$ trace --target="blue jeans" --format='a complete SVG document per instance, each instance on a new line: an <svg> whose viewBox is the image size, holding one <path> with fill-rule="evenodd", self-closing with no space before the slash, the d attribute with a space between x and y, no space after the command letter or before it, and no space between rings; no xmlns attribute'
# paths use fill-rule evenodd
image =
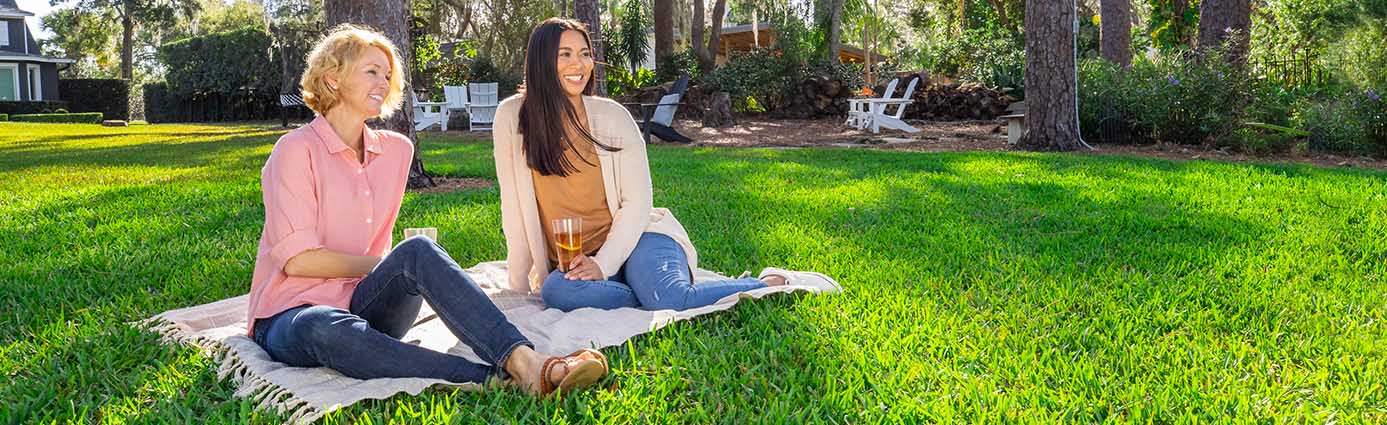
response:
<svg viewBox="0 0 1387 425"><path fill-rule="evenodd" d="M578 281L566 279L564 273L557 270L548 275L541 290L541 297L547 306L565 311L588 307L602 309L633 307L651 310L682 310L709 305L724 297L736 293L766 287L764 282L754 278L694 283L686 253L672 238L662 234L647 232L642 234L636 246L626 262L610 280Z"/></svg>
<svg viewBox="0 0 1387 425"><path fill-rule="evenodd" d="M435 378L455 382L483 382L492 375L505 379L504 365L510 353L521 345L534 347L505 317L487 296L437 244L427 238L413 237L399 244L355 289L348 310L325 306L302 305L255 322L254 341L276 360L297 367L326 366L352 378L414 377ZM473 363L461 357L435 351L398 340L412 327L424 300L428 300L448 329L490 366Z"/></svg>

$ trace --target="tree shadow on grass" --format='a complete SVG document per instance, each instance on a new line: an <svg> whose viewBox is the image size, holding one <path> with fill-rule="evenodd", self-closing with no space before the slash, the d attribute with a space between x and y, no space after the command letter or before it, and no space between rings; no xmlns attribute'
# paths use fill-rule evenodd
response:
<svg viewBox="0 0 1387 425"><path fill-rule="evenodd" d="M751 155L710 155L694 154L654 159L657 205L672 207L699 246L704 267L726 270L774 265L823 271L839 278L849 292L840 296L776 298L748 303L729 312L674 325L609 351L616 375L608 385L621 392L623 401L562 402L552 406L574 421L592 414L612 420L738 422L769 418L793 421L859 422L881 420L992 421L1022 412L1032 417L1091 420L1117 415L1128 394L1102 392L1084 384L1059 384L1094 377L1151 378L1134 369L1095 373L1109 358L1081 361L1082 367L1026 374L1073 355L1109 356L1123 343L1148 343L1184 326L1178 318L1159 317L1146 329L1126 329L1097 313L1118 304L1141 314L1185 306L1207 295L1191 282L1179 281L1181 296L1170 300L1151 296L1174 278L1209 267L1208 258L1248 248L1269 230L1263 224L1224 214L1203 212L1168 194L1136 192L1102 198L1064 184L1040 182L975 182L963 167L975 157L912 156L891 168L839 166L853 155L799 161L801 166L786 167ZM508 411L523 398L512 393L462 397L485 411ZM392 402L375 402L350 408L340 416L369 415ZM1005 340L1006 332L1042 343L1018 346ZM1044 397L1039 387L1078 398ZM650 409L627 410L633 403Z"/></svg>
<svg viewBox="0 0 1387 425"><path fill-rule="evenodd" d="M230 159L263 163L270 148L277 139L277 135L271 133L221 137L207 137L203 134L194 133L200 137L193 140L176 140L170 137L162 141L151 140L134 143L86 148L63 147L14 149L0 146L0 167L7 171L21 171L32 167L139 166L193 167L219 163L226 164ZM237 170L252 169L233 163L226 167Z"/></svg>
<svg viewBox="0 0 1387 425"><path fill-rule="evenodd" d="M1263 327L1300 318L1298 306L1260 291L1237 262L1253 267L1277 228L1250 215L1188 201L1200 179L1181 177L1191 166L1154 161L1112 160L1125 169L1067 165L1068 157L982 154L909 154L874 152L728 151L653 149L656 205L672 208L699 247L704 267L727 272L770 265L823 271L838 278L849 292L836 296L779 297L744 304L729 312L671 326L610 350L614 375L602 384L616 389L538 403L512 392L395 398L353 406L338 417L370 416L422 402L476 418L538 422L559 418L637 422L747 422L772 418L824 422L1011 421L1016 416L1073 420L1248 416L1228 404L1258 390L1240 379L1264 379L1272 368L1245 355L1249 344L1280 364L1302 364L1332 374L1347 366L1315 366L1321 359L1274 349ZM129 397L185 351L120 355L121 348L153 343L151 334L125 332L123 323L171 308L203 303L245 292L263 214L254 182L263 154L222 150L233 157L219 173L245 178L226 188L211 180L179 180L177 185L135 185L64 200L26 211L44 219L29 227L0 230L1 256L32 261L10 267L0 300L17 318L4 325L7 375L14 379L3 399L26 400L15 411L30 418L93 416L84 409ZM407 196L398 227L439 226L442 242L462 265L498 259L503 252L495 188L448 194ZM192 372L188 387L222 385L183 403L146 402L145 417L233 417L250 411L246 401L232 398L228 386L205 370ZM492 160L469 146L461 151L459 169L485 169ZM1309 349L1344 349L1338 338L1307 339ZM1154 173L1163 176L1176 190L1142 183ZM1233 383L1215 388L1182 380ZM1280 332L1296 336L1293 323Z"/></svg>
<svg viewBox="0 0 1387 425"><path fill-rule="evenodd" d="M172 185L128 185L81 197L46 203L26 213L35 219L24 227L0 229L0 243L7 247L3 256L9 259L0 273L8 282L0 290L0 305L5 305L3 350L11 354L3 368L11 379L5 398L19 421L90 417L102 414L90 409L107 408L138 415L141 409L160 409L177 417L221 416L233 418L241 407L203 399L188 403L153 396L169 392L169 385L215 384L217 380L211 369L165 370L190 356L192 350L155 344L155 335L130 328L127 323L167 309L198 304L243 293L248 283L255 241L263 215L257 194L201 180ZM157 380L158 373L172 373L189 382ZM223 386L212 393L230 402L230 389ZM182 410L203 408L201 415Z"/></svg>
<svg viewBox="0 0 1387 425"><path fill-rule="evenodd" d="M1220 263L1256 250L1274 230L1263 223L1234 215L1205 211L1173 194L1135 189L1104 196L1071 183L1019 182L973 182L972 175L955 170L968 156L915 157L921 163L884 170L837 166L830 161L808 160L802 168L757 163L680 161L690 174L727 176L721 184L663 185L675 209L696 241L718 240L718 246L701 245L705 264L747 264L739 255L837 275L849 292L840 296L756 303L713 318L673 326L633 341L630 350L617 350L616 368L638 371L614 384L654 400L663 400L687 420L711 411L715 421L770 417L855 422L881 419L993 421L1017 414L1058 419L1098 420L1127 414L1124 405L1143 402L1141 395L1099 384L1114 381L1161 386L1169 369L1155 369L1123 351L1134 347L1160 365L1193 368L1197 375L1234 380L1238 374L1257 373L1255 367L1213 368L1158 356L1166 342L1189 341L1191 333L1218 340L1262 323L1294 320L1278 314L1272 300L1248 301L1238 273ZM1184 414L1199 418L1227 417L1220 397L1237 397L1236 387L1218 396L1159 398L1144 418ZM859 188L863 179L885 181L879 188L836 197L780 190L800 181L830 191ZM703 203L707 186L720 187L721 201ZM775 220L737 220L733 213ZM757 178L759 167L774 178Z"/></svg>

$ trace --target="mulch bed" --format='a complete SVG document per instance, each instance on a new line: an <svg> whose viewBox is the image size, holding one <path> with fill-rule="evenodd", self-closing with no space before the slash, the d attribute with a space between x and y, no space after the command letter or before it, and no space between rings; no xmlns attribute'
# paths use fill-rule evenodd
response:
<svg viewBox="0 0 1387 425"><path fill-rule="evenodd" d="M495 183L493 180L477 178L464 178L435 176L433 179L436 185L432 187L421 189L414 189L413 192L429 194L438 193L444 193L469 189L486 188L492 187Z"/></svg>
<svg viewBox="0 0 1387 425"><path fill-rule="evenodd" d="M676 120L675 128L696 141L692 146L729 147L825 147L858 148L932 152L1001 151L1014 150L1006 142L1006 126L1000 121L909 121L921 132L913 134L883 129L879 135L846 126L841 119L797 120L738 117L737 125L726 128L705 128L697 120ZM1141 145L1099 144L1093 151L1080 154L1120 154L1178 160L1210 160L1231 162L1290 163L1312 164L1325 167L1348 167L1387 169L1387 160L1310 152L1292 152L1268 155L1256 155L1201 147L1160 143Z"/></svg>

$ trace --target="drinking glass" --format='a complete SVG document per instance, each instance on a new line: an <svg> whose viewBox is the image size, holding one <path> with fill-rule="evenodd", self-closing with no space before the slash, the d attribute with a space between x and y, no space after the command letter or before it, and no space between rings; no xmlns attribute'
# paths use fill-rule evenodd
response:
<svg viewBox="0 0 1387 425"><path fill-rule="evenodd" d="M570 269L570 264L582 251L582 220L578 217L570 217L552 220L551 224L557 249L560 270L566 272Z"/></svg>

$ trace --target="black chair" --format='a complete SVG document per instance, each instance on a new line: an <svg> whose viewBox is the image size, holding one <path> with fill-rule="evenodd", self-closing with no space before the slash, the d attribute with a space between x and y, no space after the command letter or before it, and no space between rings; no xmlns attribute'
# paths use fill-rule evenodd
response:
<svg viewBox="0 0 1387 425"><path fill-rule="evenodd" d="M289 113L289 109L294 106L307 108L301 95L293 94L287 94L281 93L279 97L280 103L280 112L282 120L282 127L288 128Z"/></svg>
<svg viewBox="0 0 1387 425"><path fill-rule="evenodd" d="M631 105L639 105L642 110L641 114L642 118L639 124L642 130L642 136L646 143L650 143L650 136L653 135L665 141L675 142L688 144L693 142L693 140L677 132L672 126L678 106L682 104L681 100L687 89L690 77L683 74L673 85L670 91L660 98L659 103L647 104L627 104Z"/></svg>

